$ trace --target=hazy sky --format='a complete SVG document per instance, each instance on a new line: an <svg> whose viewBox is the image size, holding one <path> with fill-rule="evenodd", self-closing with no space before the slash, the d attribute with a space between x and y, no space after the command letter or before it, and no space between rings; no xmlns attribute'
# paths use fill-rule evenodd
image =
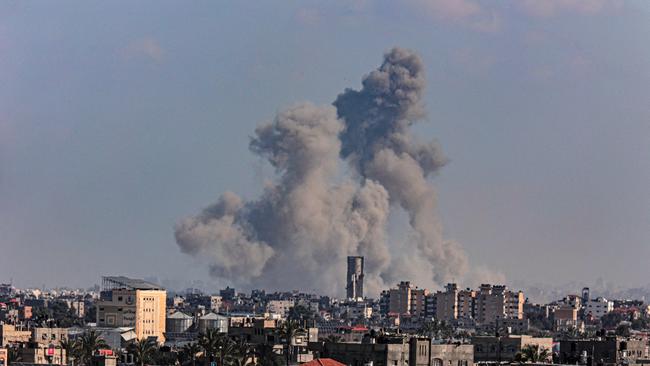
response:
<svg viewBox="0 0 650 366"><path fill-rule="evenodd" d="M509 281L558 283L604 279L635 286L650 283L650 77L650 1L531 0L482 2L470 0L388 1L188 2L3 1L0 5L0 281L14 280L17 285L91 285L108 273L211 282L203 265L180 252L173 238L173 225L181 218L199 211L225 190L234 190L246 197L255 197L273 172L247 150L249 138L256 125L272 118L278 110L304 100L330 104L345 87L359 88L362 76L379 65L383 52L396 45L419 51L427 67L427 122L416 128L419 136L438 139L451 161L434 180L440 195L440 212L447 235L465 246L472 264L502 272Z"/></svg>

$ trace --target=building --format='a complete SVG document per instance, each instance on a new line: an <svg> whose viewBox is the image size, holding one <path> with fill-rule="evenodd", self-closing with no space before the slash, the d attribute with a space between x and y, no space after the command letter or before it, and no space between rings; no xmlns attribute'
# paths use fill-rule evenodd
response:
<svg viewBox="0 0 650 366"><path fill-rule="evenodd" d="M474 346L466 344L432 344L430 349L431 361L430 366L446 366L450 365L455 366L472 366L474 362Z"/></svg>
<svg viewBox="0 0 650 366"><path fill-rule="evenodd" d="M38 346L34 347L25 347L17 348L18 353L22 363L61 365L66 365L66 352L64 348L51 346Z"/></svg>
<svg viewBox="0 0 650 366"><path fill-rule="evenodd" d="M458 318L458 292L457 285L453 283L450 283L446 285L444 292L439 291L434 294L436 307L435 318L438 320L449 322Z"/></svg>
<svg viewBox="0 0 650 366"><path fill-rule="evenodd" d="M430 340L425 338L420 338L388 337L390 338L366 339L361 343L314 342L310 344L310 349L320 357L327 357L350 366L362 366L366 365L381 366L428 366L430 362Z"/></svg>
<svg viewBox="0 0 650 366"><path fill-rule="evenodd" d="M412 286L409 281L403 281L395 288L390 289L388 294L389 306L388 313L404 314L409 314L411 306L411 294Z"/></svg>
<svg viewBox="0 0 650 366"><path fill-rule="evenodd" d="M637 359L648 359L648 347L645 341L639 340L626 339L615 337L609 337L605 339L585 340L566 340L560 341L559 356L561 364L574 364L579 363L583 364L606 365L636 364Z"/></svg>
<svg viewBox="0 0 650 366"><path fill-rule="evenodd" d="M0 347L5 347L9 345L21 343L27 343L31 340L32 332L27 330L20 329L13 325L7 324L0 324Z"/></svg>
<svg viewBox="0 0 650 366"><path fill-rule="evenodd" d="M7 348L0 348L0 366L7 366L8 364L8 355Z"/></svg>
<svg viewBox="0 0 650 366"><path fill-rule="evenodd" d="M604 315L612 311L613 311L614 306L613 302L601 297L595 299L591 299L585 302L583 308L585 317L591 317L595 319L600 319Z"/></svg>
<svg viewBox="0 0 650 366"><path fill-rule="evenodd" d="M427 313L427 306L428 302L427 297L429 294L426 289L420 289L414 286L408 281L403 281L398 284L397 288L390 289L387 293L381 295L385 297L384 301L388 302L388 313L393 313L402 315L406 314L424 318Z"/></svg>
<svg viewBox="0 0 650 366"><path fill-rule="evenodd" d="M267 303L266 310L269 313L279 315L285 318L287 317L291 308L295 306L294 300L271 300Z"/></svg>
<svg viewBox="0 0 650 366"><path fill-rule="evenodd" d="M510 362L514 361L516 355L525 347L529 345L537 345L541 348L549 349L549 355L553 345L553 338L539 338L526 335L509 335L504 337L490 336L476 336L472 337L472 343L474 346L474 362Z"/></svg>
<svg viewBox="0 0 650 366"><path fill-rule="evenodd" d="M32 332L32 341L40 346L47 346L49 345L60 346L61 341L66 341L68 338L68 328L34 328Z"/></svg>
<svg viewBox="0 0 650 366"><path fill-rule="evenodd" d="M351 300L359 300L363 299L363 290L364 268L364 256L347 256L347 275L346 279L347 283L346 288L347 298Z"/></svg>
<svg viewBox="0 0 650 366"><path fill-rule="evenodd" d="M525 298L523 292L519 291L517 292L509 291L505 285L496 285L482 284L475 298L475 303L474 312L476 321L481 324L494 323L500 319L508 318L511 319L523 319Z"/></svg>
<svg viewBox="0 0 650 366"><path fill-rule="evenodd" d="M97 305L97 326L102 327L134 327L138 339L156 338L159 343L164 342L166 307L166 291L158 285L141 280L118 276L120 277L103 277L103 288Z"/></svg>
<svg viewBox="0 0 650 366"><path fill-rule="evenodd" d="M464 320L473 319L475 315L475 311L474 309L475 305L476 291L471 290L469 289L458 291L458 304L457 317Z"/></svg>
<svg viewBox="0 0 650 366"><path fill-rule="evenodd" d="M219 294L222 298L222 300L232 301L236 296L236 291L235 289L228 286L227 285L226 289L220 290L220 294Z"/></svg>

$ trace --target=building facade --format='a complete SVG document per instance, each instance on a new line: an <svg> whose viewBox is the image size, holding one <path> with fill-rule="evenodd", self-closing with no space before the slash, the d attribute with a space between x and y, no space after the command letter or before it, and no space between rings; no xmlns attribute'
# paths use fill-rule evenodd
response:
<svg viewBox="0 0 650 366"><path fill-rule="evenodd" d="M166 310L166 291L157 285L140 280L123 277L103 277L103 290L97 303L97 324L101 327L133 327L138 339L156 338L159 343L164 342Z"/></svg>

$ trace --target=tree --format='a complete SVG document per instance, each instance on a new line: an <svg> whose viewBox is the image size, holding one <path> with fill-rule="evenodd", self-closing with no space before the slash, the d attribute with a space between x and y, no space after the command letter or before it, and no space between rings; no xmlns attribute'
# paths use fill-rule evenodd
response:
<svg viewBox="0 0 650 366"><path fill-rule="evenodd" d="M183 346L182 353L188 357L191 362L191 366L196 366L196 362L197 354L201 352L202 348L201 347L198 343L194 342L186 344L187 345Z"/></svg>
<svg viewBox="0 0 650 366"><path fill-rule="evenodd" d="M68 361L73 361L80 358L80 342L74 341L67 338L61 340L60 343L61 348L65 350ZM67 363L73 363L69 362Z"/></svg>
<svg viewBox="0 0 650 366"><path fill-rule="evenodd" d="M278 354L274 352L273 346L268 344L261 344L255 347L255 355L257 359L256 366L281 366L282 362L281 363L281 358Z"/></svg>
<svg viewBox="0 0 650 366"><path fill-rule="evenodd" d="M290 361L293 349L292 341L296 334L302 331L302 329L297 321L291 320L286 320L283 324L279 331L279 335L284 341L286 348L285 356L286 358L286 365L289 366Z"/></svg>
<svg viewBox="0 0 650 366"><path fill-rule="evenodd" d="M92 357L98 350L108 348L108 347L104 339L100 338L99 334L94 331L95 330L90 330L82 335L79 341L79 352L78 356L79 358L80 364L91 365Z"/></svg>
<svg viewBox="0 0 650 366"><path fill-rule="evenodd" d="M12 364L15 362L21 362L22 358L17 348L13 347L7 347L8 364Z"/></svg>
<svg viewBox="0 0 650 366"><path fill-rule="evenodd" d="M547 362L552 356L549 350L536 344L529 344L522 348L520 352L515 356L515 361L521 362L538 363Z"/></svg>
<svg viewBox="0 0 650 366"><path fill-rule="evenodd" d="M337 343L341 342L342 338L341 336L334 334L330 334L332 335L328 335L325 339L326 342L333 343Z"/></svg>
<svg viewBox="0 0 650 366"><path fill-rule="evenodd" d="M617 327L615 332L617 336L626 337L630 337L631 333L631 327L630 323L626 322L621 322Z"/></svg>
<svg viewBox="0 0 650 366"><path fill-rule="evenodd" d="M227 362L229 362L234 352L234 342L224 334L217 331L217 329L208 329L206 333L199 335L199 344L205 353L205 361L210 363L216 360L217 362L217 366L225 366Z"/></svg>
<svg viewBox="0 0 650 366"><path fill-rule="evenodd" d="M129 344L127 348L128 352L132 354L134 359L134 363L140 366L143 366L148 363L151 363L153 357L157 349L157 345L154 341L147 339L139 339Z"/></svg>
<svg viewBox="0 0 650 366"><path fill-rule="evenodd" d="M254 350L252 346L251 346L242 339L234 344L234 354L232 358L232 366L248 366L253 364L254 358Z"/></svg>

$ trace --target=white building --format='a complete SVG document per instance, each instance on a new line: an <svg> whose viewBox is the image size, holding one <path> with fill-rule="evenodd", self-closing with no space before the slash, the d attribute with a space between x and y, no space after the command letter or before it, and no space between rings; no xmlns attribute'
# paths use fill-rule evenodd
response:
<svg viewBox="0 0 650 366"><path fill-rule="evenodd" d="M584 312L585 316L591 316L594 318L599 319L604 315L612 311L614 306L613 302L606 299L602 297L595 299L590 299L584 303Z"/></svg>

